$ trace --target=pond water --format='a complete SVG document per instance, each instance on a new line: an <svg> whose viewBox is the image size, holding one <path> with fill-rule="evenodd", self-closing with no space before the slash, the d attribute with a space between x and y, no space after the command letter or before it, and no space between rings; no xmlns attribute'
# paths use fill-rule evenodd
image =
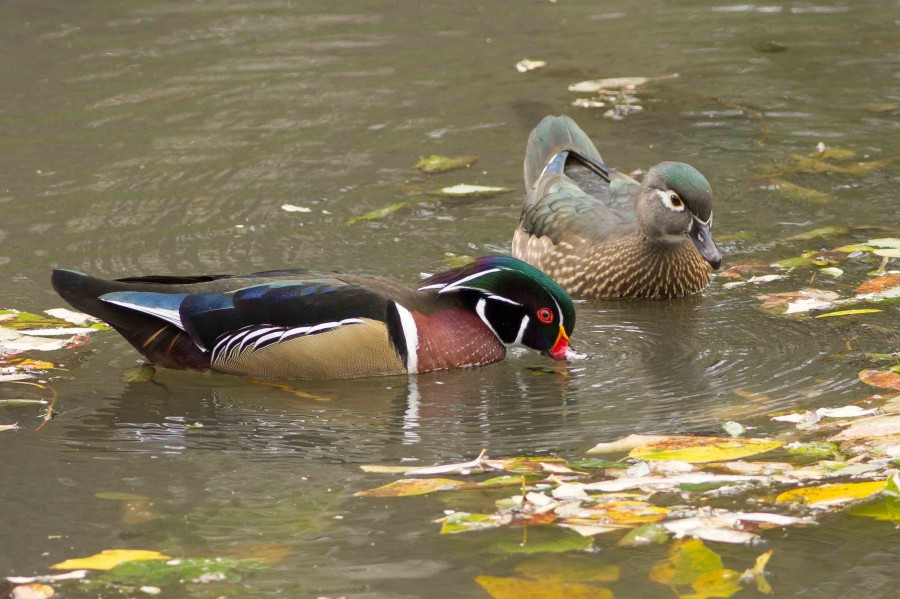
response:
<svg viewBox="0 0 900 599"><path fill-rule="evenodd" d="M690 163L706 174L715 191L715 231L726 265L764 263L898 232L897 164L865 173L786 174L791 183L828 194L830 202L775 190L759 169L813 152L818 143L854 150L862 162L898 155L900 13L895 2L830 0L737 5L725 1L645 2L313 2L305 0L170 2L10 2L0 13L0 124L0 306L35 312L64 305L48 286L51 267L69 267L105 276L239 272L285 267L319 267L361 271L414 283L420 273L445 269L447 256L507 253L520 210L524 140L543 115L566 113L579 121L611 165L630 171L672 158ZM580 302L573 345L592 359L566 365L523 354L481 369L399 378L305 384L286 390L229 377L159 371L152 383L123 382L123 372L142 361L116 333L97 333L85 346L49 356L66 368L52 374L58 416L37 432L34 409L3 410L3 422L19 421L23 429L0 433L3 467L0 575L45 572L56 562L114 547L153 549L180 556L279 556L274 566L238 584L187 586L171 592L194 596L484 597L474 577L509 575L526 556L497 553L496 542L521 535L520 529L439 537L436 520L455 498L370 499L352 495L392 479L360 471L360 464L427 464L469 460L486 447L492 456L536 455L579 456L594 444L636 432L720 434L723 421L737 420L763 435L775 429L770 412L852 404L872 393L856 377L862 365L843 353L897 351L897 307L861 319L791 319L762 312L756 295L808 286L811 270L780 281L729 288L721 275L699 296L664 302ZM770 578L778 597L894 597L900 541L892 524L836 515L816 527L767 534ZM645 84L635 94L643 110L619 120L604 117L605 108L577 108L568 85L588 78L679 75ZM671 597L671 591L645 576L666 548L622 552L601 535L591 556L630 573L614 589L618 597ZM444 200L423 192L456 183L508 186L518 191L492 198ZM479 156L471 169L427 176L411 167L428 154ZM862 261L843 265L845 276L813 285L847 294L878 264ZM762 549L715 545L732 568L745 568ZM411 204L386 217L348 225L348 219L405 199ZM826 226L850 227L832 238L784 242L791 235ZM524 58L547 61L546 67L520 74L514 66ZM286 212L283 203L307 207L310 212ZM146 499L125 501L110 493L130 493Z"/></svg>

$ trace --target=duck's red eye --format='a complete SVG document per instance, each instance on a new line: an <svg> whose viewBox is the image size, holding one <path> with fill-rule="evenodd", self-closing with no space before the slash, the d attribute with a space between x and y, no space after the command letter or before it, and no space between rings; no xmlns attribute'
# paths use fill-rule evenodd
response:
<svg viewBox="0 0 900 599"><path fill-rule="evenodd" d="M543 323L551 323L553 320L553 315L552 311L548 308L540 308L537 312L537 318Z"/></svg>

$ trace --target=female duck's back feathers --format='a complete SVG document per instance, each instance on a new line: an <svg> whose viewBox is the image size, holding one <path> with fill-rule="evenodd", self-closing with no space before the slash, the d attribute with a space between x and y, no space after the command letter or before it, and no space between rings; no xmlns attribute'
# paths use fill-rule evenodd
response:
<svg viewBox="0 0 900 599"><path fill-rule="evenodd" d="M670 297L697 292L709 282L710 265L717 269L721 258L711 236L712 195L708 182L697 170L683 163L665 162L651 169L641 183L606 166L592 142L573 120L564 116L548 116L541 121L529 136L524 167L526 191L520 223L513 238L512 254L542 269L573 294L590 297Z"/></svg>
<svg viewBox="0 0 900 599"><path fill-rule="evenodd" d="M560 357L564 356L575 317L571 301L559 287L534 268L511 258L487 257L471 265L429 278L418 292L371 276L301 270L270 271L237 276L221 275L190 277L133 277L109 282L70 270L53 271L52 285L72 306L105 320L152 362L168 367L215 371L271 378L341 378L417 372L490 363L504 358L507 341L499 334L507 329L484 317L499 300L518 306L514 323L524 331L535 329L539 336L511 340ZM554 306L557 322L551 326L531 324L521 313L532 300Z"/></svg>

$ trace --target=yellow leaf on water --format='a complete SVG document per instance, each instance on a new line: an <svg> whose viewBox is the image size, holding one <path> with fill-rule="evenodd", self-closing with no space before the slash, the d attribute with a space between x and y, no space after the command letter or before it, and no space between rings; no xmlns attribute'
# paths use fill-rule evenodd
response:
<svg viewBox="0 0 900 599"><path fill-rule="evenodd" d="M780 447L784 444L779 441L752 438L744 439L709 437L678 436L659 441L651 442L635 448L630 452L628 456L648 460L678 460L693 463L701 463L733 460L748 456L766 452Z"/></svg>
<svg viewBox="0 0 900 599"><path fill-rule="evenodd" d="M480 576L474 579L483 588L495 599L614 599L611 591L605 588L575 583L545 582L509 577Z"/></svg>
<svg viewBox="0 0 900 599"><path fill-rule="evenodd" d="M407 206L408 202L396 202L375 210L359 215L353 217L347 220L345 224L349 225L365 221L377 220L389 215Z"/></svg>
<svg viewBox="0 0 900 599"><path fill-rule="evenodd" d="M705 546L702 541L695 539L689 539L674 543L670 549L668 557L654 565L650 572L650 580L669 586L691 585L702 573L721 570L723 566L721 557L716 553Z"/></svg>
<svg viewBox="0 0 900 599"><path fill-rule="evenodd" d="M843 310L821 314L814 317L817 318L821 318L841 316L857 315L861 314L874 313L882 312L884 310L878 309L851 309L849 310Z"/></svg>
<svg viewBox="0 0 900 599"><path fill-rule="evenodd" d="M776 502L797 502L813 507L824 507L868 498L880 492L885 488L887 481L872 481L868 482L827 485L816 487L806 487L795 489L782 493L776 497Z"/></svg>
<svg viewBox="0 0 900 599"><path fill-rule="evenodd" d="M682 599L699 599L726 598L730 597L742 589L740 582L740 574L734 570L726 569L721 569L702 573L691 585L696 593L688 595L681 595Z"/></svg>
<svg viewBox="0 0 900 599"><path fill-rule="evenodd" d="M71 559L52 565L52 569L70 569L109 570L122 563L131 561L152 560L168 560L172 557L156 551L145 550L109 549L88 557Z"/></svg>
<svg viewBox="0 0 900 599"><path fill-rule="evenodd" d="M463 482L451 479L441 478L426 478L424 479L402 479L377 488L356 492L354 496L377 497L398 497L422 495L437 491L448 491L467 484Z"/></svg>

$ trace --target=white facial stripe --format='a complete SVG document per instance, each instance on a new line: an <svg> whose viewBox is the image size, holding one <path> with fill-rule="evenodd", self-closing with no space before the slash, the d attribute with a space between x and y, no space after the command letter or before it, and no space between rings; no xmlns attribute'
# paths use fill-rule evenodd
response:
<svg viewBox="0 0 900 599"><path fill-rule="evenodd" d="M502 342L501 337L493 327L490 322L486 316L485 309L487 303L486 299L482 298L477 302L476 307L476 312L481 319L484 323L498 339Z"/></svg>
<svg viewBox="0 0 900 599"><path fill-rule="evenodd" d="M522 340L526 329L530 321L529 316L525 315L522 320L515 341L510 345L517 346L522 346Z"/></svg>
<svg viewBox="0 0 900 599"><path fill-rule="evenodd" d="M471 288L465 286L464 283L501 270L498 268L495 268L476 273L468 276L444 287L439 293L440 294L462 288Z"/></svg>
<svg viewBox="0 0 900 599"><path fill-rule="evenodd" d="M395 303L404 337L407 351L407 362L406 367L409 374L417 374L418 351L419 347L417 328L414 318L411 312L398 303Z"/></svg>
<svg viewBox="0 0 900 599"><path fill-rule="evenodd" d="M685 208L684 202L679 199L675 200L678 196L673 192L665 192L659 189L655 190L658 197L664 206L668 209L677 212L683 212ZM677 200L678 205L674 204Z"/></svg>
<svg viewBox="0 0 900 599"><path fill-rule="evenodd" d="M522 306L523 304L514 301L504 297L495 295L489 295L486 299L492 300L496 300L500 301L516 306Z"/></svg>

